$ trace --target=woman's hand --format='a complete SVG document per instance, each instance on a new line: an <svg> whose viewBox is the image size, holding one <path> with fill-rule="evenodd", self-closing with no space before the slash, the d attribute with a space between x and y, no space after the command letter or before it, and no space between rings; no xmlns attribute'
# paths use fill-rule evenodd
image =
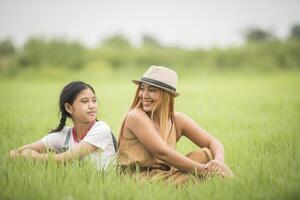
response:
<svg viewBox="0 0 300 200"><path fill-rule="evenodd" d="M230 169L224 162L217 160L212 160L205 165L206 175L208 176L212 176L217 175L222 177L223 178L231 178L233 177L233 173Z"/></svg>

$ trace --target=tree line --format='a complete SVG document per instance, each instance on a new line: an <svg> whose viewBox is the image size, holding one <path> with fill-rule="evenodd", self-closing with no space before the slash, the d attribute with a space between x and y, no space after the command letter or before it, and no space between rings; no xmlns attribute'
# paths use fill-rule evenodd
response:
<svg viewBox="0 0 300 200"><path fill-rule="evenodd" d="M13 75L26 68L39 68L43 67L52 68L56 67L74 70L82 69L92 64L104 65L116 69L129 67L147 67L152 64L157 64L170 66L187 69L192 68L200 68L206 70L237 70L252 69L256 70L291 69L300 69L300 24L292 26L288 37L284 39L278 39L271 31L259 28L249 28L244 33L245 44L239 46L235 46L224 49L219 48L203 49L199 48L193 49L186 49L174 46L164 46L151 35L145 35L140 46L134 47L127 38L120 34L112 36L104 40L95 48L88 48L77 42L59 38L47 39L39 37L33 37L27 40L21 48L17 49L10 39L0 40L0 73L5 74Z"/></svg>

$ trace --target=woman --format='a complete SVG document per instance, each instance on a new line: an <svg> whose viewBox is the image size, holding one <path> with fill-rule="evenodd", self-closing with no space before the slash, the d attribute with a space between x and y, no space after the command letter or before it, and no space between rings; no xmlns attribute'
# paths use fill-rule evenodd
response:
<svg viewBox="0 0 300 200"><path fill-rule="evenodd" d="M147 179L154 180L161 179L171 181L177 184L185 183L189 176L194 179L215 175L223 177L231 177L234 175L224 162L224 151L223 146L217 139L201 128L189 117L182 113L174 111L174 100L179 94L176 90L177 80L177 76L176 72L165 67L157 66L151 66L145 73L140 80L133 80L138 86L134 100L125 118L120 132L119 141L119 147L117 155L117 161L123 171L133 175L140 175ZM179 153L175 150L176 144L182 136L185 136L201 148L194 151L185 156ZM190 176L192 174L196 176Z"/></svg>
<svg viewBox="0 0 300 200"><path fill-rule="evenodd" d="M21 157L47 161L50 155L45 152L49 149L52 150L56 153L53 157L54 161L61 163L82 158L88 156L95 162L97 169L101 169L107 167L108 163L115 155L114 139L109 126L104 122L96 119L98 109L97 100L94 89L88 84L81 81L75 81L66 85L61 92L59 100L59 108L61 116L59 125L48 134L38 141L31 143L10 151L10 157ZM74 126L71 128L64 126L67 118L71 119Z"/></svg>

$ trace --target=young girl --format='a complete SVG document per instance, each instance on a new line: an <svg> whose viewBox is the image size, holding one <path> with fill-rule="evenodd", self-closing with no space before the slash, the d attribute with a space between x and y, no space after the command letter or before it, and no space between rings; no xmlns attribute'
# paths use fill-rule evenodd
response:
<svg viewBox="0 0 300 200"><path fill-rule="evenodd" d="M223 177L232 177L233 174L224 162L224 154L223 145L215 138L210 134L201 128L189 117L182 113L174 111L174 98L180 94L176 91L177 80L177 76L176 72L167 68L159 66L151 66L145 73L140 80L133 80L138 86L135 97L121 128L119 139L119 147L117 155L117 161L123 171L132 175L139 175L147 179L154 180L161 179L171 181L176 184L184 184L190 177L194 180L205 177L215 175ZM175 150L176 144L182 136L185 136L201 148L192 152L185 156L179 153ZM189 176L193 173L196 176Z"/></svg>
<svg viewBox="0 0 300 200"><path fill-rule="evenodd" d="M96 117L98 108L97 101L94 90L90 85L80 81L75 81L66 85L61 92L59 102L59 108L61 116L59 125L48 134L40 140L10 151L10 157L28 157L37 160L48 160L50 155L45 152L49 149L55 151L53 158L56 162L61 163L81 158L89 155L93 162L95 162L98 169L107 167L108 163L114 156L116 152L114 144L114 138L108 125L102 121L97 121ZM73 121L74 127L72 128L66 127L65 124L67 118L69 118Z"/></svg>

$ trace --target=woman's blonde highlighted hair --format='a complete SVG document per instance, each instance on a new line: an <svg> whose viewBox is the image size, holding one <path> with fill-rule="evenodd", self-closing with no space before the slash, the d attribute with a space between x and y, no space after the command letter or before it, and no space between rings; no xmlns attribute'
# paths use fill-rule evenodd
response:
<svg viewBox="0 0 300 200"><path fill-rule="evenodd" d="M153 115L159 105L160 110L159 111L158 116L160 116L159 123L160 129L159 133L162 139L167 142L170 132L170 130L168 130L168 123L169 119L173 120L172 115L173 116L174 114L174 102L175 98L174 95L173 95L166 91L162 89L158 88L160 92L160 97L158 101L154 106L151 112L150 118L153 120ZM133 101L130 107L128 112L136 108L141 108L142 106L141 100L139 96L139 93L141 85L140 83L135 93L135 96ZM123 121L122 126L120 132L120 136L121 136L126 118ZM174 123L173 121L171 122Z"/></svg>

